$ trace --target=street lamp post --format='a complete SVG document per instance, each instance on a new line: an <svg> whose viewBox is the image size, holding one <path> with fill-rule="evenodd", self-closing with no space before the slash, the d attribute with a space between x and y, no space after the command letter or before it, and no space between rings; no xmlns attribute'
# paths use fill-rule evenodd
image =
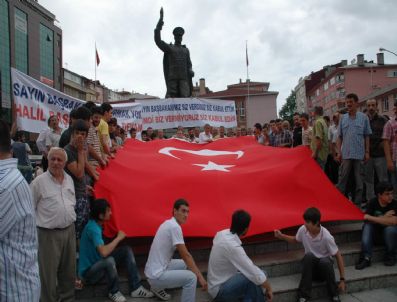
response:
<svg viewBox="0 0 397 302"><path fill-rule="evenodd" d="M397 54L391 51L381 47L380 49L379 47L379 51L382 52L388 52L396 56L397 56Z"/></svg>

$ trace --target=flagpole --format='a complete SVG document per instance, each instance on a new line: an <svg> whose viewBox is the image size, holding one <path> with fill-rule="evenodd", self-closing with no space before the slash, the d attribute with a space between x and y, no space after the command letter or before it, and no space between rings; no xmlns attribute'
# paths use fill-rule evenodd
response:
<svg viewBox="0 0 397 302"><path fill-rule="evenodd" d="M95 47L94 60L95 70L95 74L94 89L96 88L97 71L97 53L96 44L96 40L95 42Z"/></svg>

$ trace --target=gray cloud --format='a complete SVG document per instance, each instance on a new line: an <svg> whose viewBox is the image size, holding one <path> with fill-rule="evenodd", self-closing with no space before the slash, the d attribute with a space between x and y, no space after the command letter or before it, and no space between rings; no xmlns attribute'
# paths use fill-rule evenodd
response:
<svg viewBox="0 0 397 302"><path fill-rule="evenodd" d="M364 53L367 60L375 59L380 46L397 52L397 41L393 30L397 27L397 6L393 0L342 0L325 1L305 0L301 1L285 0L252 0L242 1L234 0L202 1L154 0L138 1L116 0L82 0L39 0L40 4L55 14L62 28L64 43L63 47L64 61L69 69L90 78L94 78L94 42L96 41L101 61L97 74L100 81L110 88L131 90L164 96L165 90L162 68L162 53L153 42L153 30L158 20L160 7L164 6L164 26L162 34L163 40L169 42L173 41L172 30L175 26L185 27L184 42L190 49L196 81L203 76L211 90L223 90L227 85L246 78L245 55L245 41L248 40L251 79L257 81L267 81L271 83L270 89L279 91L278 104L279 109L300 77L343 59L351 60L359 53ZM386 63L397 63L397 57L385 53Z"/></svg>

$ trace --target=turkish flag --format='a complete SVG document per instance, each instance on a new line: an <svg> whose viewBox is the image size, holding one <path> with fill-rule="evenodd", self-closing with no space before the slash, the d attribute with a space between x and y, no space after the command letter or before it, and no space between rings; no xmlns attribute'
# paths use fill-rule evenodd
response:
<svg viewBox="0 0 397 302"><path fill-rule="evenodd" d="M98 52L96 48L95 49L95 55L96 65L98 66L100 64L100 60Z"/></svg>
<svg viewBox="0 0 397 302"><path fill-rule="evenodd" d="M305 147L291 148L281 148L265 147L257 143L253 137L223 139L207 144L194 144L175 139L146 142L128 139L123 148L118 151L116 158L109 163L109 167L100 171L100 178L95 187L96 198L105 198L110 202L112 209L112 218L105 228L105 234L110 237L118 230L122 230L130 237L139 237L154 236L157 229L164 220L171 217L174 200L181 198L186 199L190 205L190 212L187 222L183 227L185 237L213 237L217 231L230 227L232 213L239 208L249 212L252 217L248 235L255 235L303 224L302 215L306 208L315 206L322 212L322 221L345 220L362 220L363 214L335 188L311 156L311 152Z"/></svg>

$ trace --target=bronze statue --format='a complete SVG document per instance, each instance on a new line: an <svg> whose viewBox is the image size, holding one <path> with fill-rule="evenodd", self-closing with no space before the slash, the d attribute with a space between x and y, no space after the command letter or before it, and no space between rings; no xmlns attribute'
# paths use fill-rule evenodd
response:
<svg viewBox="0 0 397 302"><path fill-rule="evenodd" d="M163 8L160 9L160 18L154 32L154 37L156 45L164 52L163 65L164 75L167 89L166 98L191 97L193 88L192 81L194 74L188 48L184 45L181 44L184 31L183 27L176 27L173 31L175 43L168 44L161 40L161 31L164 23L163 20Z"/></svg>

